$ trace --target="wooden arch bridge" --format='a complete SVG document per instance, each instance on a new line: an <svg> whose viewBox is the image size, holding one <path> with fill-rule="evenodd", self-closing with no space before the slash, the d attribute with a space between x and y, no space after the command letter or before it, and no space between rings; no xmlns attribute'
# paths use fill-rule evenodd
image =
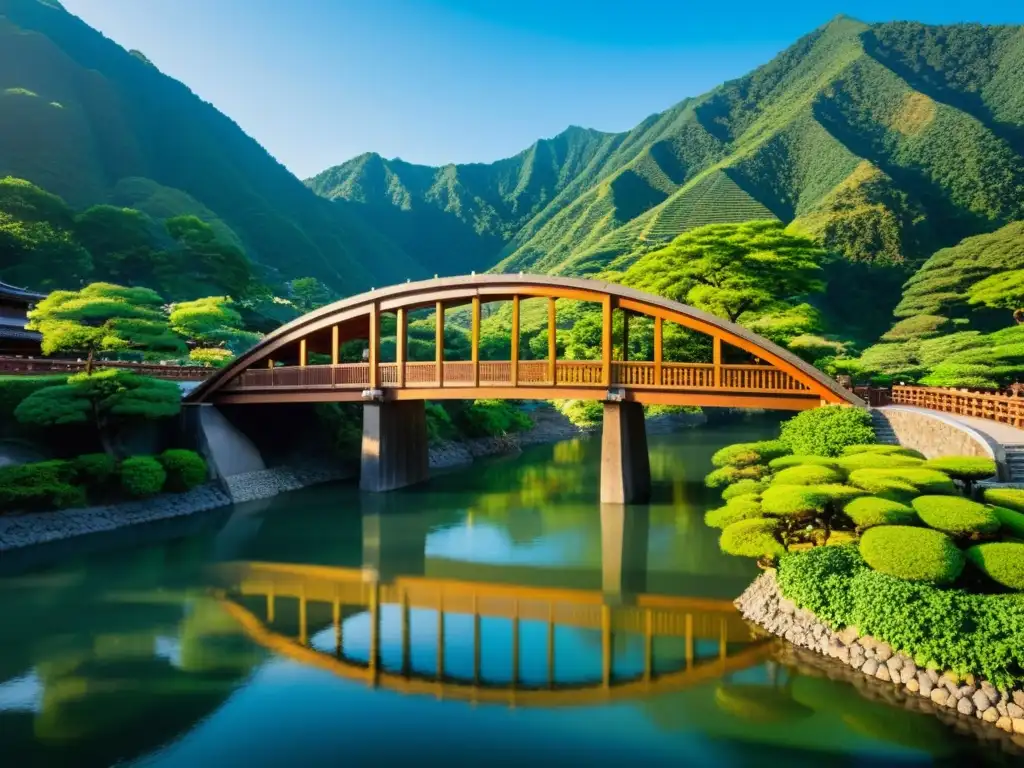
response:
<svg viewBox="0 0 1024 768"><path fill-rule="evenodd" d="M337 676L405 694L422 694L447 699L518 706L574 706L633 698L684 689L760 663L770 657L771 643L756 639L730 601L640 594L629 605L610 606L600 591L532 587L403 576L384 584L360 569L273 563L243 562L222 566L223 605L250 638L278 655L331 672ZM598 631L601 645L601 667L586 681L560 682L557 668L556 627ZM489 681L482 672L482 619L508 619L509 651L507 675ZM461 673L446 669L447 624L457 613L472 618L472 666ZM529 681L521 674L522 626L527 621L545 626L546 678ZM431 615L435 629L433 663L413 665L410 615L413 610ZM399 611L400 665L389 668L382 663L382 647L381 614L386 605ZM368 658L357 658L345 650L344 618L359 613L369 613ZM638 671L616 672L613 649L614 637L631 635L642 640L642 662ZM669 670L657 669L654 643L657 638L676 638L679 648ZM312 634L333 625L334 641L331 648L312 647Z"/></svg>
<svg viewBox="0 0 1024 768"><path fill-rule="evenodd" d="M196 388L185 400L190 405L227 405L334 402L365 402L362 487L368 490L391 490L426 478L426 440L424 400L499 398L520 400L587 399L605 402L602 501L642 501L650 490L642 405L651 404L802 410L826 404L865 405L857 396L790 352L733 323L685 305L609 282L555 276L486 274L405 283L348 298L312 312L284 325ZM601 307L601 358L597 360L561 360L557 355L558 303L559 299L592 303ZM506 361L480 359L481 307L490 302L511 303L510 357ZM547 354L545 359L520 360L521 303L535 298L547 302ZM673 323L711 338L711 362L674 362L663 359L664 323ZM408 330L410 312L433 309L435 345L433 361L409 361ZM445 310L457 307L469 307L470 360L447 360L445 353ZM630 319L638 315L653 320L653 353L651 361L629 358ZM381 357L382 315L395 315L394 360ZM340 362L342 344L365 339L366 353L364 362ZM619 360L614 358L615 313L623 314ZM312 365L314 354L331 362Z"/></svg>

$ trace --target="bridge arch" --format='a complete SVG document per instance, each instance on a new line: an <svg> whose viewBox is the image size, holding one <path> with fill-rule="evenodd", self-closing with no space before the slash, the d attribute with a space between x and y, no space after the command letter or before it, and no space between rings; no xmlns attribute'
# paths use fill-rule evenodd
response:
<svg viewBox="0 0 1024 768"><path fill-rule="evenodd" d="M483 274L404 283L347 298L307 314L279 328L197 388L187 398L188 403L242 403L499 398L624 400L645 403L766 408L797 410L828 404L865 405L861 400L797 356L742 327L686 305L609 282L543 275ZM557 360L555 338L558 298L597 303L602 307L602 359L593 361ZM495 301L512 301L511 360L495 362L479 360L480 304ZM638 361L626 359L613 360L613 313L616 309L626 313L625 335L630 315L654 319L654 361ZM546 360L519 360L519 302L536 297L548 298L549 354ZM712 337L714 356L712 363L673 363L662 360L662 327L666 321ZM432 362L409 362L406 334L410 311L433 307L436 325L436 359ZM444 360L444 309L471 306L472 360ZM397 319L396 362L380 361L381 315L392 312ZM362 363L340 363L340 344L355 339L367 339L369 359ZM722 362L723 344L750 354L752 362L734 365ZM310 352L330 354L331 365L308 365ZM282 359L296 361L296 365L277 366Z"/></svg>

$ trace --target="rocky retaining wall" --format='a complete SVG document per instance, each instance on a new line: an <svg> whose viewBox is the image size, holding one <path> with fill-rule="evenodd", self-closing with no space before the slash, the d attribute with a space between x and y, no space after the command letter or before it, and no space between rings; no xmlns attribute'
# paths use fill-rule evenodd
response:
<svg viewBox="0 0 1024 768"><path fill-rule="evenodd" d="M889 425L900 445L917 450L929 458L945 456L975 456L997 459L995 448L984 436L964 424L942 414L898 406L887 406L873 411Z"/></svg>
<svg viewBox="0 0 1024 768"><path fill-rule="evenodd" d="M931 705L926 710L943 714L943 719L970 724L967 729L986 739L994 732L1001 734L1008 749L1024 752L1024 690L1000 691L986 681L970 678L960 680L952 674L919 668L912 659L870 636L860 636L854 627L834 632L811 612L800 608L781 594L773 572L769 571L758 577L735 603L744 617L770 633L784 638L795 646L815 652L848 666L862 675L897 687L909 697L926 701Z"/></svg>
<svg viewBox="0 0 1024 768"><path fill-rule="evenodd" d="M353 478L357 471L353 466L339 465L314 465L307 466L282 466L233 475L222 479L222 484L230 498L230 502L237 503L269 498L285 492L297 490L314 485Z"/></svg>

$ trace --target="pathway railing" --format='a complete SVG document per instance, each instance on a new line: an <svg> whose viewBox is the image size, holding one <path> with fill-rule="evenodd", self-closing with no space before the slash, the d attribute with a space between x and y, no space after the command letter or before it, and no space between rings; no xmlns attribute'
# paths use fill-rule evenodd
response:
<svg viewBox="0 0 1024 768"><path fill-rule="evenodd" d="M891 398L894 404L908 405L946 412L959 415L983 418L1009 424L1018 428L1024 428L1024 397L972 392L957 389L913 386L893 386Z"/></svg>
<svg viewBox="0 0 1024 768"><path fill-rule="evenodd" d="M202 366L181 366L169 364L98 360L93 363L94 369L109 368L118 368L130 370L141 375L158 378L193 381L203 380L214 373L216 369ZM0 375L35 375L51 373L63 373L70 374L84 372L87 366L86 361L36 358L0 357Z"/></svg>

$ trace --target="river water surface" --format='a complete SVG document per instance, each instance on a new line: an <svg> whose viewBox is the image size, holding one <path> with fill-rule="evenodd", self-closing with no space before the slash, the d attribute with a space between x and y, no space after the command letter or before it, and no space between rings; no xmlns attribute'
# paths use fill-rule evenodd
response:
<svg viewBox="0 0 1024 768"><path fill-rule="evenodd" d="M385 495L363 495L347 484L310 489L148 532L75 544L61 551L58 564L0 563L0 764L7 766L217 766L451 764L891 765L960 762L975 749L928 718L862 699L850 685L833 683L779 662L777 643L755 639L730 604L757 573L751 561L723 556L701 517L718 499L701 485L712 452L725 444L774 434L774 421L689 429L649 438L655 501L644 507L603 507L597 502L599 440L570 440L441 475L422 487Z"/></svg>

